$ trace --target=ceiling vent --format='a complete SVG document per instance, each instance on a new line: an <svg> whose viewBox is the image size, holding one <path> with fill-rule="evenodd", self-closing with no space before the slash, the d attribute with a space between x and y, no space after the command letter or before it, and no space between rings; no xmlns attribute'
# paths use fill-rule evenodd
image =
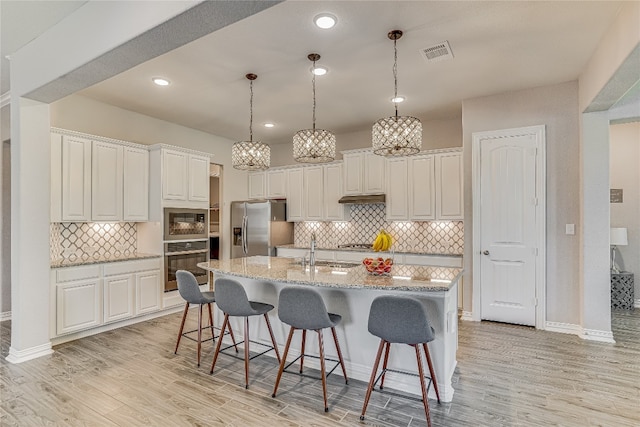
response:
<svg viewBox="0 0 640 427"><path fill-rule="evenodd" d="M422 55L427 62L436 62L451 59L453 58L453 54L448 41L444 41L436 44L429 47L420 49Z"/></svg>

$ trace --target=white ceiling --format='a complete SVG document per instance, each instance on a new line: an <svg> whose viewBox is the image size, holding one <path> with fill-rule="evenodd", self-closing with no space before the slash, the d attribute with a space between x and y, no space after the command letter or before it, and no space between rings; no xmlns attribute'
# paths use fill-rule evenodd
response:
<svg viewBox="0 0 640 427"><path fill-rule="evenodd" d="M400 106L400 114L416 116L424 120L460 117L462 99L576 80L621 6L618 1L510 1L407 1L286 1L84 90L80 94L100 101L235 140L248 139L249 104L248 81L243 76L250 71L259 75L254 85L254 138L271 143L288 143L296 130L310 127L312 105L310 64L306 55L317 51L322 57L318 63L330 68L328 75L317 78L317 127L340 133L369 128L377 119L393 114L393 106L389 100L393 94L393 44L387 37L387 31L399 28L406 33L398 42L399 93L408 97ZM448 39L455 57L451 60L427 64L418 50ZM320 12L330 12L338 17L338 24L333 30L320 30L313 25L312 18ZM151 84L151 76L164 76L172 81L172 86L161 88ZM4 55L5 5L2 0L2 34ZM275 129L265 129L261 124L268 121L276 123Z"/></svg>

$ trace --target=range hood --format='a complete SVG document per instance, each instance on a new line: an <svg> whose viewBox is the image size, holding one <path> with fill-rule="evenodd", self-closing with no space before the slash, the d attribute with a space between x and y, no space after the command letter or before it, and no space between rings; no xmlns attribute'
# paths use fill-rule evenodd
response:
<svg viewBox="0 0 640 427"><path fill-rule="evenodd" d="M386 198L385 194L372 194L368 195L357 195L343 196L339 201L339 203L344 204L374 204L385 203Z"/></svg>

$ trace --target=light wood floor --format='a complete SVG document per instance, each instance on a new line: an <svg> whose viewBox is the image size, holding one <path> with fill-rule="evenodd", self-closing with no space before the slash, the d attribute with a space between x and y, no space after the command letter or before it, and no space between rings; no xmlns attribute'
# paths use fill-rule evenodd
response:
<svg viewBox="0 0 640 427"><path fill-rule="evenodd" d="M350 425L410 426L425 425L421 404L374 392L364 424L359 417L366 385L353 379L347 387L337 374L329 378L329 413L323 413L320 381L285 374L276 400L270 397L277 370L274 358L262 357L252 361L250 390L243 389L243 362L221 355L213 377L208 372L213 351L211 342L204 349L202 367L196 368L194 343L185 339L177 356L172 353L181 314L176 314L57 346L53 355L16 365L4 361L10 346L10 321L0 323L0 426L139 426L319 426ZM434 426L640 426L640 311L614 313L615 345L589 342L574 336L540 331L531 328L487 322L461 322L454 399L453 403L440 405L430 400Z"/></svg>

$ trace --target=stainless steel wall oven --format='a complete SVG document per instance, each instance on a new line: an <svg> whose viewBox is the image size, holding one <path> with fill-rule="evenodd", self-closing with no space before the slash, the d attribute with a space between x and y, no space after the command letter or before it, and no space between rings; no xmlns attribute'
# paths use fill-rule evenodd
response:
<svg viewBox="0 0 640 427"><path fill-rule="evenodd" d="M165 243L165 292L173 291L178 289L177 285L176 272L179 270L187 270L194 274L199 285L207 283L208 279L206 271L197 267L197 263L208 261L208 240L200 241L172 242Z"/></svg>

